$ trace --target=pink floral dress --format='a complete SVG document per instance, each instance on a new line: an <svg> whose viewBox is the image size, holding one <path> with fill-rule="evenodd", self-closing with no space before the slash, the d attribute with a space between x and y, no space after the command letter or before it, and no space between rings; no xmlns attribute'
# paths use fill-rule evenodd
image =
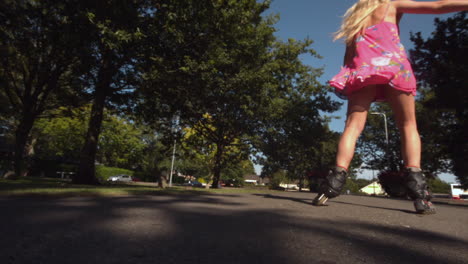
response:
<svg viewBox="0 0 468 264"><path fill-rule="evenodd" d="M413 71L404 48L400 41L398 25L392 23L383 20L379 23L365 29L364 33L356 38L355 43L356 48L354 57L351 62L344 66L339 73L330 80L329 84L335 88L335 93L340 97L344 99L350 94L364 87L371 85L376 85L377 92L376 101L385 101L385 97L381 85L389 85L396 89L416 95L416 82Z"/></svg>

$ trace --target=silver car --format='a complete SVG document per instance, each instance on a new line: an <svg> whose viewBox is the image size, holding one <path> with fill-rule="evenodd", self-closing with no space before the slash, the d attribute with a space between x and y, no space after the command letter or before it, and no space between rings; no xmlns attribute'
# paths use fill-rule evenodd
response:
<svg viewBox="0 0 468 264"><path fill-rule="evenodd" d="M109 177L108 180L108 181L113 182L130 182L132 181L132 177L128 175L122 174L121 175L117 175Z"/></svg>

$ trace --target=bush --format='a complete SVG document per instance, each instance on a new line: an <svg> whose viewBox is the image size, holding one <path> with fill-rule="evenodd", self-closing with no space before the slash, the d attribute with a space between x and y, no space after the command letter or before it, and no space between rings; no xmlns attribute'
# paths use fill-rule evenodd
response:
<svg viewBox="0 0 468 264"><path fill-rule="evenodd" d="M134 172L130 170L119 168L111 167L107 167L102 165L98 165L97 167L96 165L96 177L99 181L103 182L107 181L107 180L109 177L121 174L124 174L132 176L134 175Z"/></svg>
<svg viewBox="0 0 468 264"><path fill-rule="evenodd" d="M351 193L358 193L360 188L359 187L357 183L352 179L347 177L345 185L342 190L341 193L346 193L348 189Z"/></svg>
<svg viewBox="0 0 468 264"><path fill-rule="evenodd" d="M404 178L404 172L402 171L398 172L392 171L383 171L378 174L378 176L379 182L387 194L392 197L406 197L407 195Z"/></svg>
<svg viewBox="0 0 468 264"><path fill-rule="evenodd" d="M451 190L450 184L447 183L437 178L433 178L428 180L428 184L433 193L443 193L450 194Z"/></svg>
<svg viewBox="0 0 468 264"><path fill-rule="evenodd" d="M286 172L282 170L279 170L273 174L270 180L270 188L273 189L282 189L280 186L281 183L287 183L290 181L287 179Z"/></svg>
<svg viewBox="0 0 468 264"><path fill-rule="evenodd" d="M146 172L137 171L135 172L134 172L133 176L137 178L142 181L147 182L155 182L157 177L151 174Z"/></svg>
<svg viewBox="0 0 468 264"><path fill-rule="evenodd" d="M183 177L176 176L178 175L174 173L172 176L172 183L177 184L181 184L185 183L185 178Z"/></svg>

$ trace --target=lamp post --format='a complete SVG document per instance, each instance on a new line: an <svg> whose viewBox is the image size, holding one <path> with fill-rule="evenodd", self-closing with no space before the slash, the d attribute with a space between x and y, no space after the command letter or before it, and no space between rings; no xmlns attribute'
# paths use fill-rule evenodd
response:
<svg viewBox="0 0 468 264"><path fill-rule="evenodd" d="M372 112L369 114L375 115L379 115L383 116L384 120L385 135L386 143L386 157L388 162L390 161L389 152L389 141L387 125L387 118L385 113L379 112ZM373 179L374 177L374 170L372 170L373 174ZM375 194L375 184L374 186L374 196Z"/></svg>
<svg viewBox="0 0 468 264"><path fill-rule="evenodd" d="M385 113L379 112L372 112L369 114L376 115L382 115L384 117L384 121L385 131L386 140L387 150L388 148L389 141L388 138L387 121L387 118Z"/></svg>
<svg viewBox="0 0 468 264"><path fill-rule="evenodd" d="M174 169L173 171L174 167L175 156L176 146L176 140L174 140L174 144L172 158L170 174L169 187L172 187L172 180Z"/></svg>
<svg viewBox="0 0 468 264"><path fill-rule="evenodd" d="M169 187L172 187L172 180L174 169L175 156L176 148L176 139L174 139L174 144L172 156L171 168L169 178ZM172 133L175 134L179 123L179 116L175 116L173 120Z"/></svg>

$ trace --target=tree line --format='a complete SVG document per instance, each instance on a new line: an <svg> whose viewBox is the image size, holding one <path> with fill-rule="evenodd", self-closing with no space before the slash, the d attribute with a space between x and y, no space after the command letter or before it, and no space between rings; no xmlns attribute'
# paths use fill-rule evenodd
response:
<svg viewBox="0 0 468 264"><path fill-rule="evenodd" d="M7 0L0 3L0 79L1 125L13 142L12 169L16 178L31 173L31 157L73 159L78 168L72 182L84 184L98 184L95 174L96 163L141 171L153 176L162 184L170 163L168 159L176 142L178 166L187 172L205 174L215 187L224 175L234 178L243 173L252 171L252 160L264 166L264 175L270 175L279 170L286 170L290 177L300 179L312 171L323 171L333 164L335 147L339 134L330 130L326 114L336 111L341 105L330 97L329 88L317 80L324 70L303 64L300 57L306 55L321 58L312 47L313 40L280 40L274 36L277 15L266 15L270 1L241 0L185 1L168 0L58 1ZM448 156L447 152L461 147L452 143L443 156L436 156L434 160L454 165L447 170L467 173L454 162L458 156ZM422 77L428 96L435 85L427 78ZM434 51L425 46L417 46L416 50L430 54ZM418 65L423 65L428 60L421 55ZM426 42L416 35L414 41ZM441 111L438 105L430 111ZM453 18L466 21L464 17Z"/></svg>

